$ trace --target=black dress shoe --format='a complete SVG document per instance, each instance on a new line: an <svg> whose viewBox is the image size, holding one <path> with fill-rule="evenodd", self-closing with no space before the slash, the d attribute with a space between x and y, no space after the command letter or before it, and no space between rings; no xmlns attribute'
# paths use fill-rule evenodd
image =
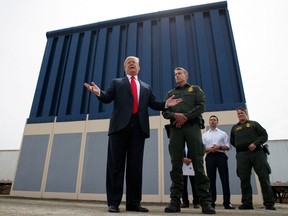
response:
<svg viewBox="0 0 288 216"><path fill-rule="evenodd" d="M201 207L200 206L199 204L193 204L193 208L197 209Z"/></svg>
<svg viewBox="0 0 288 216"><path fill-rule="evenodd" d="M115 206L112 205L108 207L108 212L114 213L118 213L119 212L119 208Z"/></svg>
<svg viewBox="0 0 288 216"><path fill-rule="evenodd" d="M230 203L229 205L225 205L224 208L227 209L235 209L235 207L233 207Z"/></svg>
<svg viewBox="0 0 288 216"><path fill-rule="evenodd" d="M128 206L126 207L126 211L130 211L141 212L148 212L150 211L146 208L142 207L140 205L138 206Z"/></svg>

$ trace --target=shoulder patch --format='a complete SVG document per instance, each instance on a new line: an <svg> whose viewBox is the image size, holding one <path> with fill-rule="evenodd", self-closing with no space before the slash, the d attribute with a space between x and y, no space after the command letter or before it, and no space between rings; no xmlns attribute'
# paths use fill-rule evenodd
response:
<svg viewBox="0 0 288 216"><path fill-rule="evenodd" d="M193 85L192 87L197 90L197 88L200 92L204 93L200 86L196 85Z"/></svg>
<svg viewBox="0 0 288 216"><path fill-rule="evenodd" d="M200 92L204 93L202 89L199 87L198 87Z"/></svg>

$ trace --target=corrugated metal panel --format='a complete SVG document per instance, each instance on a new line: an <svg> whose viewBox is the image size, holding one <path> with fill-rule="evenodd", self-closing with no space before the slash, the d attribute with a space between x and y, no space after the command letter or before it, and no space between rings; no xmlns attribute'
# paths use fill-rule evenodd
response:
<svg viewBox="0 0 288 216"><path fill-rule="evenodd" d="M70 28L47 32L47 43L38 82L28 123L43 122L52 122L57 116L57 121L67 121L84 120L89 113L89 119L102 118L109 118L112 108L112 104L105 105L101 103L83 87L83 83L94 81L105 91L113 78L124 76L123 63L125 58L130 55L139 56L141 70L139 74L140 79L152 85L154 94L159 100L163 99L167 91L175 86L173 69L177 66L181 66L189 70L190 83L200 85L203 89L207 98L207 111L230 110L245 105L245 99L227 6L227 2L220 2L211 4L189 7L141 15ZM150 111L150 115L159 115L159 112Z"/></svg>

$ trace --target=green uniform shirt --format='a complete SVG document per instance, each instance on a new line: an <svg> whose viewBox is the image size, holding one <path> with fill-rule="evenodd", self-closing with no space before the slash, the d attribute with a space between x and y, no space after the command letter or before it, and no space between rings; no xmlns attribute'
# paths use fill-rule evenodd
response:
<svg viewBox="0 0 288 216"><path fill-rule="evenodd" d="M202 91L200 87L195 85L191 85L187 83L182 87L177 87L169 91L166 96L165 99L166 100L173 95L175 95L175 98L182 98L183 101L176 106L172 107L171 107L165 111L162 112L163 117L166 119L174 119L174 113L183 113L189 120L193 120L204 112L206 108L206 100L204 92Z"/></svg>
<svg viewBox="0 0 288 216"><path fill-rule="evenodd" d="M238 150L243 151L248 150L248 146L253 143L258 147L262 144L263 144L268 140L268 136L266 131L259 123L255 121L247 120L246 122L242 124L239 122L240 123L234 125L231 130L230 139L231 144Z"/></svg>

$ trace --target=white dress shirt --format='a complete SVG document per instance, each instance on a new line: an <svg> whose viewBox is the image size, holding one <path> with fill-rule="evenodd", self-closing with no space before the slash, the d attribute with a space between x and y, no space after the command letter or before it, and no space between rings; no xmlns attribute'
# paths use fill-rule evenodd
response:
<svg viewBox="0 0 288 216"><path fill-rule="evenodd" d="M203 134L202 139L204 144L206 148L210 148L215 144L219 146L227 146L230 150L230 146L231 147L229 138L226 132L223 131L218 128L213 129L215 130L210 129ZM226 151L220 150L217 151L221 152L225 152Z"/></svg>

